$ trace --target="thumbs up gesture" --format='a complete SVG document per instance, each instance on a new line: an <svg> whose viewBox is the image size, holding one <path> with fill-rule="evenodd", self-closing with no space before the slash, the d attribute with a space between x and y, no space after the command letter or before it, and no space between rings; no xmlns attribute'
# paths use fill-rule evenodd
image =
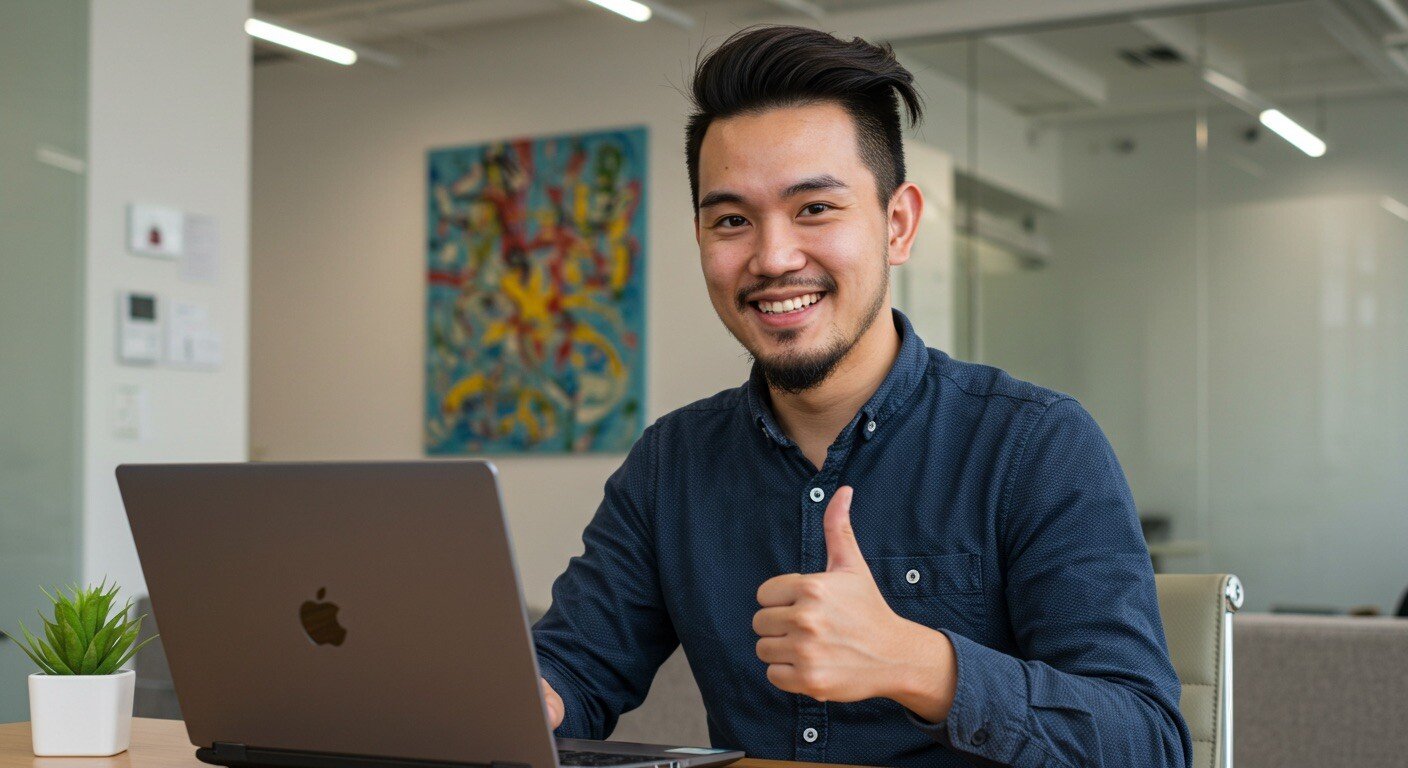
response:
<svg viewBox="0 0 1408 768"><path fill-rule="evenodd" d="M762 608L754 615L753 628L760 637L755 648L758 658L767 664L767 680L783 691L807 695L820 701L850 702L875 697L893 698L931 721L942 720L951 704L956 678L952 646L942 633L898 616L885 601L862 554L849 519L853 488L843 485L833 496L823 516L828 566L823 573L779 575L763 582L756 596Z"/></svg>

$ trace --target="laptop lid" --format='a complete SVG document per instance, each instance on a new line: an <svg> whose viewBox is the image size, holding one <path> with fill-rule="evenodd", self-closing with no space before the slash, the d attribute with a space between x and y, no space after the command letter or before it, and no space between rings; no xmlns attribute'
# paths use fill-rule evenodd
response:
<svg viewBox="0 0 1408 768"><path fill-rule="evenodd" d="M537 685L538 673L493 465L475 460L392 463L123 465L117 476L191 741L202 747L224 742L264 748L458 762L556 765L555 746Z"/></svg>

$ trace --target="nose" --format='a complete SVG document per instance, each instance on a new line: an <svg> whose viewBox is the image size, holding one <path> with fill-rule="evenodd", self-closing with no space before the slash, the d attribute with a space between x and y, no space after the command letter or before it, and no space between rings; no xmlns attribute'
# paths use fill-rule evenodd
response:
<svg viewBox="0 0 1408 768"><path fill-rule="evenodd" d="M755 240L755 249L749 263L749 272L758 277L774 277L800 270L806 265L807 258L791 231L790 222L769 222L765 221L757 226L757 236Z"/></svg>

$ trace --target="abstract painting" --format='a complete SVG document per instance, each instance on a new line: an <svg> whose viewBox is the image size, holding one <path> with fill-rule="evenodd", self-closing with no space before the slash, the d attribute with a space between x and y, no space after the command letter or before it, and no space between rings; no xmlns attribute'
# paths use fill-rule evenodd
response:
<svg viewBox="0 0 1408 768"><path fill-rule="evenodd" d="M640 433L644 419L647 133L643 127L542 138L525 138L428 152L427 311L425 446L428 454L481 454L538 452L626 452Z"/></svg>

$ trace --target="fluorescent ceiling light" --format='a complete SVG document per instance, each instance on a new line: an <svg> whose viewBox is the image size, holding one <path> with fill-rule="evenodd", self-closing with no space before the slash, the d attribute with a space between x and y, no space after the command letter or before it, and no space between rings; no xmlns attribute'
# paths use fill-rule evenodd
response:
<svg viewBox="0 0 1408 768"><path fill-rule="evenodd" d="M1212 69L1204 69L1203 74L1203 80L1209 86L1220 96L1239 108L1248 111L1257 112L1270 108L1270 104L1255 94L1240 82L1233 78Z"/></svg>
<svg viewBox="0 0 1408 768"><path fill-rule="evenodd" d="M343 65L351 65L357 61L357 53L349 48L338 45L261 20L251 18L246 21L245 30L249 35L269 42L287 47Z"/></svg>
<svg viewBox="0 0 1408 768"><path fill-rule="evenodd" d="M1393 197L1386 196L1381 199L1381 206L1385 211L1408 222L1408 206Z"/></svg>
<svg viewBox="0 0 1408 768"><path fill-rule="evenodd" d="M1309 156L1315 158L1323 156L1327 150L1325 142L1287 116L1275 108L1262 111L1259 116L1260 122Z"/></svg>
<svg viewBox="0 0 1408 768"><path fill-rule="evenodd" d="M588 0L594 4L618 14L636 22L646 22L652 17L652 9L648 6L635 0Z"/></svg>
<svg viewBox="0 0 1408 768"><path fill-rule="evenodd" d="M1323 156L1327 150L1325 142L1287 116L1266 99L1254 92L1236 79L1211 69L1204 69L1202 75L1203 82L1217 95L1242 110L1256 115L1262 124L1311 157L1316 158Z"/></svg>

